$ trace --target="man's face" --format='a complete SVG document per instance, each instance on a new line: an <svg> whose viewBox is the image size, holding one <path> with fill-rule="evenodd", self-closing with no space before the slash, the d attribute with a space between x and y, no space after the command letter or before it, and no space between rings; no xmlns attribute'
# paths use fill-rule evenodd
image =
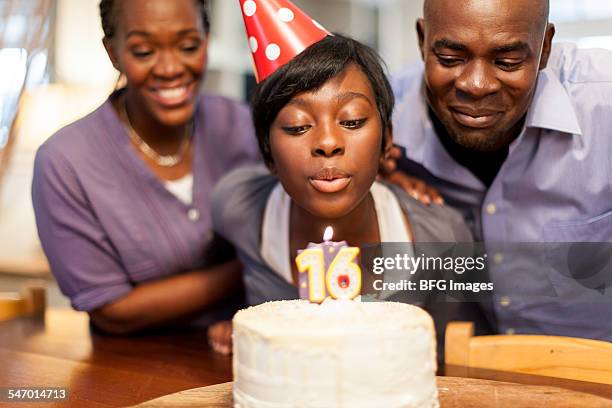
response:
<svg viewBox="0 0 612 408"><path fill-rule="evenodd" d="M531 0L457 0L451 1L431 0L431 6L424 20L419 20L417 27L422 55L425 63L425 81L428 103L447 130L451 138L464 147L480 151L492 151L508 146L518 135L535 90L538 72L545 67L550 50L554 27L550 24L547 29L540 16L530 10Z"/></svg>

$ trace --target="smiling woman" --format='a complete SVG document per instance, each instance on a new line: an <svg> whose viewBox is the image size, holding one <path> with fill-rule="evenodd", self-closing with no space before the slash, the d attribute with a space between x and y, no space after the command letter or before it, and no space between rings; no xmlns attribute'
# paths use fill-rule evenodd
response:
<svg viewBox="0 0 612 408"><path fill-rule="evenodd" d="M219 178L237 165L258 160L248 108L219 96L200 94L200 85L206 69L209 22L206 2L202 0L142 0L122 1L102 0L100 4L105 47L114 66L125 78L126 86L113 93L104 104L93 113L61 130L44 144L37 153L33 186L33 199L40 238L54 274L64 294L70 297L73 307L88 312L96 326L112 333L124 333L195 318L205 324L232 313L228 300L241 294L240 269L228 244L212 235L209 195Z"/></svg>
<svg viewBox="0 0 612 408"><path fill-rule="evenodd" d="M186 0L177 2L155 1L118 2L106 0L101 3L101 11L105 33L104 45L115 68L126 76L127 84L124 96L115 99L114 106L122 115L136 141L136 146L146 146L150 148L140 149L144 159L159 167L176 167L163 165L163 155L172 152L187 154L186 146L191 135L190 123L194 114L200 84L206 63L209 25L204 3L200 1ZM189 157L185 157L184 163L171 171L160 169L156 172L162 176L179 177L189 169ZM200 14L194 8L200 8ZM172 164L181 164L173 160Z"/></svg>

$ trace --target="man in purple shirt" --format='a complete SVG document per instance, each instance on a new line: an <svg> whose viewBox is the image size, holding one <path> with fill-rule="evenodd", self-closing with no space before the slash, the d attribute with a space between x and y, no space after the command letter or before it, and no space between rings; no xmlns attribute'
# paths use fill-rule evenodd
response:
<svg viewBox="0 0 612 408"><path fill-rule="evenodd" d="M494 309L499 331L507 333L542 333L612 340L612 261L604 253L612 238L612 53L601 50L578 50L574 45L552 44L554 26L548 22L548 0L466 0L462 1L426 0L423 19L418 21L417 30L424 63L411 67L395 80L394 88L398 103L394 120L395 140L407 150L399 166L438 188L448 203L462 211L477 240L484 241L489 254L490 274L496 290ZM545 243L598 242L603 263L596 267L586 262L573 268L583 274L597 274L597 282L581 284L575 276L548 269L557 250L572 254L571 244L536 244ZM528 260L503 252L510 247L496 243L531 243L545 258Z"/></svg>

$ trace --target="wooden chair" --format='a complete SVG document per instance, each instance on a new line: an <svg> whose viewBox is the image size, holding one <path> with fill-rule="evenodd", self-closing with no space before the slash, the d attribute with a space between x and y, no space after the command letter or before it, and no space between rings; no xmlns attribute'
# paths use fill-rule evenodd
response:
<svg viewBox="0 0 612 408"><path fill-rule="evenodd" d="M46 305L46 292L45 288L42 284L34 283L30 283L25 286L21 293L10 293L0 292L0 321L7 320L16 317L25 316L40 317L44 316Z"/></svg>
<svg viewBox="0 0 612 408"><path fill-rule="evenodd" d="M451 322L446 326L445 353L446 376L473 377L471 373L478 372L477 377L482 378L482 373L491 370L560 378L612 385L612 343L602 341L556 336L532 335L508 335L474 336L474 325L470 322Z"/></svg>

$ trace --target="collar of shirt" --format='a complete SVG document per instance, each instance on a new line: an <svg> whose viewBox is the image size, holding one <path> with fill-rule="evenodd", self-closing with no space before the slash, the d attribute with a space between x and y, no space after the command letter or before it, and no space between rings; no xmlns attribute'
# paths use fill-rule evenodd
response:
<svg viewBox="0 0 612 408"><path fill-rule="evenodd" d="M582 135L582 131L570 98L562 84L550 68L542 70L539 74L537 86L533 100L527 115L526 126L529 127L547 129L560 132L569 135Z"/></svg>

